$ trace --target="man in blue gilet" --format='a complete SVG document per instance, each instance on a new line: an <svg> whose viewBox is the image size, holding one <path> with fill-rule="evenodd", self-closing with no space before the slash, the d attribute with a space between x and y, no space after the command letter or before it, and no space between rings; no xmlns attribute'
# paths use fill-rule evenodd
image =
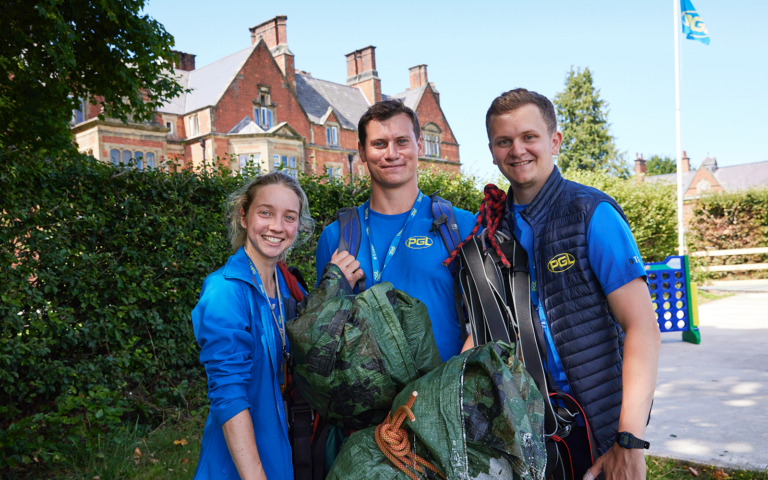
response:
<svg viewBox="0 0 768 480"><path fill-rule="evenodd" d="M538 311L547 342L547 367L559 388L574 397L584 410L597 442L598 459L592 466L588 446L570 446L576 474L596 477L602 471L607 479L618 478L645 479L643 439L655 388L660 346L660 335L645 278L643 262L623 212L612 198L596 189L565 180L554 163L563 136L558 132L554 107L545 96L523 89L516 89L496 97L487 113L486 125L493 162L510 183L502 229L514 234L528 254L531 279L531 298ZM563 257L569 259L567 269L556 263Z"/></svg>
<svg viewBox="0 0 768 480"><path fill-rule="evenodd" d="M358 130L360 159L367 167L370 176L372 191L370 199L357 209L362 232L358 254L355 258L346 251L338 252L340 229L338 221L331 224L321 233L316 252L317 277L319 281L327 263L332 262L341 268L352 287L364 276L366 289L383 281L389 281L398 289L422 301L427 307L437 345L443 361L459 353L462 346L462 336L458 321L454 299L454 281L449 269L442 264L449 252L433 226L434 217L430 198L421 193L417 184L418 158L424 154L418 118L415 112L398 100L385 100L372 105L359 121ZM453 214L462 240L471 233L476 222L475 216L466 211L453 207Z"/></svg>

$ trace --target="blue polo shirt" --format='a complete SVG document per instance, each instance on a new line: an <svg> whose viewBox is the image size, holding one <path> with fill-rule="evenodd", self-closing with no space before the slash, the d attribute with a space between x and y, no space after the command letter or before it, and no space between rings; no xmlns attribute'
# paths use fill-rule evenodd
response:
<svg viewBox="0 0 768 480"><path fill-rule="evenodd" d="M406 226L394 255L382 273L382 281L391 282L394 287L420 300L426 305L432 324L434 336L443 362L459 353L462 347L461 332L456 315L454 297L454 281L447 267L442 264L449 254L439 234L431 232L433 217L430 198L425 196L416 215ZM366 288L373 286L373 272L370 247L371 239L379 262L378 269L383 268L386 255L392 241L405 223L409 212L395 215L384 215L371 210L368 221L371 238L366 234L363 230L357 259L366 275ZM321 234L316 251L316 265L318 282L327 263L338 246L340 231L338 221L328 226ZM476 223L476 217L469 212L453 207L454 213L462 240L470 234ZM365 217L362 205L358 210L360 218Z"/></svg>
<svg viewBox="0 0 768 480"><path fill-rule="evenodd" d="M587 253L591 268L595 273L606 296L617 289L635 279L646 275L638 248L628 224L611 204L603 202L596 207L588 227L587 236ZM546 319L546 315L539 299L533 253L533 230L519 213L528 206L514 204L514 234L527 253L531 284L531 299L537 309L547 343L547 363L554 380L565 393L571 393L561 361L557 353ZM636 262L629 264L627 258L636 258Z"/></svg>

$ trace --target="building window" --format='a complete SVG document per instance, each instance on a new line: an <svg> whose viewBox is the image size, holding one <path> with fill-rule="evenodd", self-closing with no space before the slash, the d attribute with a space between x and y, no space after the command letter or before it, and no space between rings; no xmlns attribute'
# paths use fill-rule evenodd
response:
<svg viewBox="0 0 768 480"><path fill-rule="evenodd" d="M200 131L198 114L194 114L189 117L189 136L191 137L199 135Z"/></svg>
<svg viewBox="0 0 768 480"><path fill-rule="evenodd" d="M424 148L424 152L426 156L433 157L440 157L440 140L438 135L425 133L423 136Z"/></svg>
<svg viewBox="0 0 768 480"><path fill-rule="evenodd" d="M252 168L260 169L260 156L259 152L254 154L239 154L239 165L241 170L245 168L249 163Z"/></svg>
<svg viewBox="0 0 768 480"><path fill-rule="evenodd" d="M169 132L166 134L170 136L175 136L175 131L174 122L170 121L166 121L165 123L165 127L169 129Z"/></svg>
<svg viewBox="0 0 768 480"><path fill-rule="evenodd" d="M283 155L284 156L277 155L273 155L273 171L277 171L280 170L289 175L295 178L297 177L296 157Z"/></svg>
<svg viewBox="0 0 768 480"><path fill-rule="evenodd" d="M328 166L326 166L326 172L330 180L337 180L341 178L341 174L340 167Z"/></svg>
<svg viewBox="0 0 768 480"><path fill-rule="evenodd" d="M79 98L77 108L73 110L72 114L72 118L70 124L73 126L83 122L87 119L88 104L84 98Z"/></svg>
<svg viewBox="0 0 768 480"><path fill-rule="evenodd" d="M261 91L258 101L254 107L254 121L263 129L267 130L273 127L276 122L274 105L272 103L270 94L266 91Z"/></svg>
<svg viewBox="0 0 768 480"><path fill-rule="evenodd" d="M327 145L332 146L339 146L338 133L338 126L326 126Z"/></svg>
<svg viewBox="0 0 768 480"><path fill-rule="evenodd" d="M132 164L139 170L150 169L155 168L155 152L132 151L128 150L110 149L110 163L115 166L128 166Z"/></svg>
<svg viewBox="0 0 768 480"><path fill-rule="evenodd" d="M441 157L440 150L440 146L441 140L440 136L441 132L439 128L433 123L429 123L424 126L422 137L424 148L424 155L428 157Z"/></svg>

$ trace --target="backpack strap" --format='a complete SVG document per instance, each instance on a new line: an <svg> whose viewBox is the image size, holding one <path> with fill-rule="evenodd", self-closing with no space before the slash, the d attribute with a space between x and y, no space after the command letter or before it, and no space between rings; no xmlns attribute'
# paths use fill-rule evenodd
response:
<svg viewBox="0 0 768 480"><path fill-rule="evenodd" d="M338 251L348 251L352 256L357 257L361 242L362 233L361 224L357 207L347 207L336 212L340 229ZM365 289L365 277L362 277L353 288L357 288L357 293L362 293Z"/></svg>
<svg viewBox="0 0 768 480"><path fill-rule="evenodd" d="M461 241L458 225L453 210L452 204L435 193L430 195L433 218L431 233L438 231L449 254L454 251ZM451 275L455 276L457 272L457 268L455 263L451 263L449 267Z"/></svg>

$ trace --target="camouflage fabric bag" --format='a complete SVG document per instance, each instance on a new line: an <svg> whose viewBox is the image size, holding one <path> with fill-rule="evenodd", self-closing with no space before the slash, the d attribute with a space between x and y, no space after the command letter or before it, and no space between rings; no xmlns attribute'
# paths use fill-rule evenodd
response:
<svg viewBox="0 0 768 480"><path fill-rule="evenodd" d="M405 385L440 365L441 361L433 335L426 307L422 302L397 290L388 282L383 282L355 296L351 294L349 285L337 265L328 264L318 287L297 307L298 317L286 326L296 363L293 375L295 385L313 408L331 424L344 429L361 429L382 421L388 412L395 396Z"/></svg>
<svg viewBox="0 0 768 480"><path fill-rule="evenodd" d="M516 479L543 480L546 457L544 442L544 406L541 394L519 360L514 355L514 347L503 343L489 343L452 358L440 367L408 385L394 400L392 414L407 401L413 390L419 393L411 409L416 421L402 423L409 431L408 438L413 452L431 463L448 479ZM353 433L344 444L327 479L404 480L410 478L389 460L376 443L373 427ZM424 473L411 478L441 478L426 468Z"/></svg>

